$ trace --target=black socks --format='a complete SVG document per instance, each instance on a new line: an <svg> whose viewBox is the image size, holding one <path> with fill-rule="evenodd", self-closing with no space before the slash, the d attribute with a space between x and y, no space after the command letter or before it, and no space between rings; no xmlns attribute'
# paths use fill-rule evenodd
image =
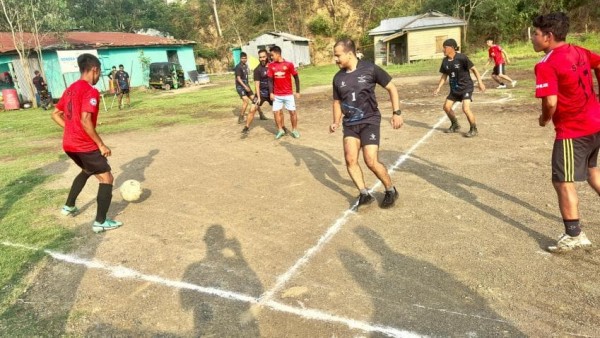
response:
<svg viewBox="0 0 600 338"><path fill-rule="evenodd" d="M85 185L87 181L91 175L86 173L83 170L74 180L71 187L66 203L67 206L71 207L75 206L76 200L78 196L82 190Z"/></svg>
<svg viewBox="0 0 600 338"><path fill-rule="evenodd" d="M111 184L100 183L97 196L97 210L96 221L103 224L106 219L106 215L110 206L112 198L112 189L113 185Z"/></svg>
<svg viewBox="0 0 600 338"><path fill-rule="evenodd" d="M571 220L564 220L563 218L563 222L565 226L565 233L570 236L574 237L578 236L581 232L580 224L579 219Z"/></svg>

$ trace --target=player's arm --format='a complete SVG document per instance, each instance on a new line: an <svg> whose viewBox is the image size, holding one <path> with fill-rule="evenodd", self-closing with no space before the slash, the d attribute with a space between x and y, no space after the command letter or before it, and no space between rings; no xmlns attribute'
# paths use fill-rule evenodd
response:
<svg viewBox="0 0 600 338"><path fill-rule="evenodd" d="M557 95L550 95L542 98L542 112L539 117L539 125L543 127L551 120L556 110L557 104Z"/></svg>
<svg viewBox="0 0 600 338"><path fill-rule="evenodd" d="M93 114L88 112L81 112L81 123L84 130L88 135L94 142L98 147L100 151L103 156L107 157L111 155L111 151L103 142L101 138L97 133L94 126L92 118Z"/></svg>
<svg viewBox="0 0 600 338"><path fill-rule="evenodd" d="M475 76L479 87L480 91L484 92L486 88L485 87L485 86L477 69L475 68L477 67L471 67L471 70Z"/></svg>
<svg viewBox="0 0 600 338"><path fill-rule="evenodd" d="M600 99L600 64L599 66L593 69L593 70L595 74L596 80L598 87L598 95Z"/></svg>
<svg viewBox="0 0 600 338"><path fill-rule="evenodd" d="M296 92L296 98L299 98L300 96L300 83L299 76L300 75L297 74L293 75L295 84Z"/></svg>
<svg viewBox="0 0 600 338"><path fill-rule="evenodd" d="M55 107L55 108L51 115L52 120L56 123L62 128L66 127L65 126L64 114L63 111Z"/></svg>
<svg viewBox="0 0 600 338"><path fill-rule="evenodd" d="M509 64L510 63L509 58L507 54L504 49L501 52L505 61L506 61L506 64Z"/></svg>
<svg viewBox="0 0 600 338"><path fill-rule="evenodd" d="M438 95L439 92L446 81L448 76L447 74L442 74L440 80L436 89L434 92L434 95Z"/></svg>
<svg viewBox="0 0 600 338"><path fill-rule="evenodd" d="M333 114L333 122L330 126L329 128L330 134L334 132L340 127L342 116L341 101L339 100L335 100L334 99L332 108Z"/></svg>
<svg viewBox="0 0 600 338"><path fill-rule="evenodd" d="M270 99L273 100L274 100L274 94L273 87L274 89L273 79L272 77L268 77L268 84Z"/></svg>
<svg viewBox="0 0 600 338"><path fill-rule="evenodd" d="M399 95L396 87L391 80L385 87L388 92L392 106L392 111L395 112L400 112ZM390 122L395 130L399 128L403 125L403 116L393 113Z"/></svg>

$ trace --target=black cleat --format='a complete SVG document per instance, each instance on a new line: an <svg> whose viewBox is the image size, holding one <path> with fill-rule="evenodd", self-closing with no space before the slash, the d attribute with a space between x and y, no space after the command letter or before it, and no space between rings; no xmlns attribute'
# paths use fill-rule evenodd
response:
<svg viewBox="0 0 600 338"><path fill-rule="evenodd" d="M380 207L386 209L384 208L389 208L393 206L399 195L395 187L394 186L393 191L388 191L386 190L384 198L381 203Z"/></svg>
<svg viewBox="0 0 600 338"><path fill-rule="evenodd" d="M374 198L370 193L364 194L361 193L358 198L358 202L357 209L361 206L367 205L373 202L374 200Z"/></svg>
<svg viewBox="0 0 600 338"><path fill-rule="evenodd" d="M242 131L241 133L245 135L247 135L249 131L249 127L245 126Z"/></svg>
<svg viewBox="0 0 600 338"><path fill-rule="evenodd" d="M478 135L478 131L477 128L471 128L464 136L468 138L474 137Z"/></svg>
<svg viewBox="0 0 600 338"><path fill-rule="evenodd" d="M445 133L456 133L461 128L459 124L457 123L452 123L450 127L446 130L445 129Z"/></svg>

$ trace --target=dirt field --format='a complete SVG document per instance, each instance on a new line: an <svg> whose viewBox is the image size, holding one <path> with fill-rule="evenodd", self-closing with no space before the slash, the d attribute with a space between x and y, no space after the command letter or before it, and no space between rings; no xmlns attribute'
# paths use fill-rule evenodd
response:
<svg viewBox="0 0 600 338"><path fill-rule="evenodd" d="M474 104L480 135L473 139L441 132L449 125L441 109L444 96L432 97L438 77L396 78L405 114L405 127L395 132L387 122L391 108L384 90L377 93L387 121L382 126L381 160L388 166L396 165L392 178L401 195L394 209L384 210L373 204L354 213L348 210L357 194L344 166L341 133L327 134L331 117L330 87L309 89L298 103L302 138L274 140L274 121L256 121L248 137L243 139L233 113L203 125L170 127L150 132L105 136L114 153L111 162L118 185L126 179L138 179L146 190L141 202L125 203L116 192L110 214L126 224L121 228L98 236L89 228L95 213L96 184L89 184L79 200L82 214L64 221L81 231L77 246L65 256L54 255L37 274L15 312L38 323L48 335L92 336L245 337L362 337L417 336L487 337L491 336L600 337L600 256L595 248L566 255L552 255L543 250L563 232L550 176L550 156L554 129L537 127L538 102L512 100L511 89L476 93ZM600 242L600 203L591 189L581 185L581 218L591 242ZM52 187L66 189L78 170L67 161L59 161L50 170L62 176ZM380 202L383 189L368 169L364 174ZM466 133L469 124L461 113L459 119ZM517 74L525 80L531 74Z"/></svg>

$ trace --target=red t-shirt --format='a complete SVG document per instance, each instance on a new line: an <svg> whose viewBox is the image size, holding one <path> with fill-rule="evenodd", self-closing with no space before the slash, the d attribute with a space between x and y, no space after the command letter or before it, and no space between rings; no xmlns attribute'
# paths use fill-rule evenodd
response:
<svg viewBox="0 0 600 338"><path fill-rule="evenodd" d="M552 119L556 130L556 139L560 140L580 137L600 132L600 107L593 86L592 69L600 66L600 56L586 49L571 44L566 44L550 51L535 67L536 81L536 97L540 98L557 95L557 107Z"/></svg>
<svg viewBox="0 0 600 338"><path fill-rule="evenodd" d="M98 149L96 144L86 132L83 128L81 121L82 112L91 113L94 128L96 125L98 114L99 92L87 82L80 79L72 84L63 94L56 107L58 109L64 113L65 125L63 136L63 150L70 152L88 152Z"/></svg>
<svg viewBox="0 0 600 338"><path fill-rule="evenodd" d="M494 59L495 65L497 66L505 63L505 60L503 59L502 48L498 45L492 45L488 50L489 57Z"/></svg>
<svg viewBox="0 0 600 338"><path fill-rule="evenodd" d="M274 95L293 95L292 82L291 77L298 74L292 62L285 61L279 62L272 62L268 64L267 76L273 79L273 91Z"/></svg>

